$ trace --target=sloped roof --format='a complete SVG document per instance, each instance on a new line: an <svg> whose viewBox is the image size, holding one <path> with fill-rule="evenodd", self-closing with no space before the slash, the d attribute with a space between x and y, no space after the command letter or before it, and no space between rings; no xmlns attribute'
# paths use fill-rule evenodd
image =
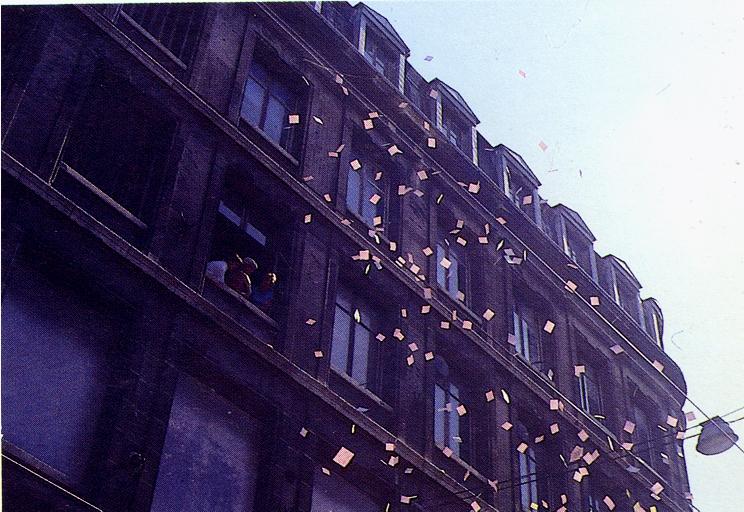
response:
<svg viewBox="0 0 744 512"><path fill-rule="evenodd" d="M361 2L354 6L354 8L359 10L365 14L370 19L377 29L383 32L398 48L406 57L410 55L410 50L401 37L389 21L383 16L376 11L365 4Z"/></svg>
<svg viewBox="0 0 744 512"><path fill-rule="evenodd" d="M523 174L536 186L540 186L541 184L538 178L530 168L522 157L511 149L503 144L498 144L495 149L505 154L517 163L520 167Z"/></svg>
<svg viewBox="0 0 744 512"><path fill-rule="evenodd" d="M596 241L596 238L589 228L577 212L561 203L554 205L554 208L560 209L563 213L573 221L592 241Z"/></svg>
<svg viewBox="0 0 744 512"><path fill-rule="evenodd" d="M625 261L611 254L606 255L602 259L608 259L608 261L613 262L623 270L631 279L638 288L643 287L639 281Z"/></svg>
<svg viewBox="0 0 744 512"><path fill-rule="evenodd" d="M429 83L446 94L464 113L470 117L474 124L478 124L480 122L476 115L468 105L459 92L441 80L442 79L435 78Z"/></svg>

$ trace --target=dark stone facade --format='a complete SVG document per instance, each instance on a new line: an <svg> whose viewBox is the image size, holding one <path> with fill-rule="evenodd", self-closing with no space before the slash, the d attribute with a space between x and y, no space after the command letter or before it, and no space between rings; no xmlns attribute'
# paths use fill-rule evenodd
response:
<svg viewBox="0 0 744 512"><path fill-rule="evenodd" d="M362 4L297 2L232 4L10 7L2 8L2 335L3 499L9 510L260 510L272 511L421 510L608 510L607 496L618 510L689 510L687 477L681 442L685 384L679 368L664 354L662 313L654 299L640 300L639 283L623 260L594 253L593 236L577 213L561 205L551 208L538 194L539 181L519 155L502 145L492 146L474 128L478 120L458 92L437 79L428 84L405 60L409 49L386 20ZM279 276L271 303L262 308L205 275L206 264L237 253L255 258L254 291L268 270ZM345 468L332 460L343 446L355 455Z"/></svg>

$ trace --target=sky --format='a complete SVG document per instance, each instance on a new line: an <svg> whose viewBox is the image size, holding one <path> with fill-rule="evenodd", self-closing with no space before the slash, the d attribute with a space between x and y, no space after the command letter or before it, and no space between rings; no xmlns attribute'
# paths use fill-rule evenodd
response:
<svg viewBox="0 0 744 512"><path fill-rule="evenodd" d="M688 384L688 395L710 415L721 415L744 405L744 228L740 225L744 212L744 2L641 1L606 2L583 0L575 2L533 1L365 2L388 18L411 49L410 61L426 79L440 78L460 92L481 121L478 129L492 144L503 143L522 155L541 181L540 194L552 204L562 203L578 211L598 239L595 246L600 255L612 253L625 260L643 285L642 297L654 296L665 314L665 349L682 368ZM744 454L733 448L723 454L707 457L696 453L692 439L684 444L695 505L703 512L744 511ZM744 446L744 423L732 424ZM726 419L744 417L743 410Z"/></svg>

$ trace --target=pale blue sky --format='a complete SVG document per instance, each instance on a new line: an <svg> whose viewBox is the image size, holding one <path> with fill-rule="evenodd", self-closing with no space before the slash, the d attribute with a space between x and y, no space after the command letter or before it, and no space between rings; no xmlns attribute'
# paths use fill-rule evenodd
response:
<svg viewBox="0 0 744 512"><path fill-rule="evenodd" d="M522 155L542 182L541 194L552 204L562 202L578 211L598 238L599 254L613 253L627 261L644 286L642 296L656 296L665 312L667 350L685 371L691 397L713 416L744 406L744 228L739 224L744 217L744 2L604 2L583 0L574 2L521 1L497 2L366 2L389 19L412 50L410 61L425 78L440 78L458 90L481 119L479 129L491 143L504 143ZM687 441L686 450L695 505L704 512L744 510L744 455L734 449L710 458L695 453L693 441ZM744 420L734 425L744 444ZM538 146L542 140L549 146L544 153Z"/></svg>

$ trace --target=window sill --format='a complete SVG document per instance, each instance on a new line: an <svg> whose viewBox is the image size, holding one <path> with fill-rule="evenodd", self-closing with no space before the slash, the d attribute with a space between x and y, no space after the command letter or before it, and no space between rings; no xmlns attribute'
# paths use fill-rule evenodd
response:
<svg viewBox="0 0 744 512"><path fill-rule="evenodd" d="M344 373L340 372L334 368L331 367L331 371L338 377L361 393L387 412L392 413L394 412L393 407L388 404L375 394L362 386L356 381Z"/></svg>
<svg viewBox="0 0 744 512"><path fill-rule="evenodd" d="M289 160L292 165L299 166L299 160L278 143L268 136L268 135L265 131L249 122L241 116L238 121L238 127L243 129L240 130L245 136L245 127L261 136L261 138L282 154L285 158Z"/></svg>
<svg viewBox="0 0 744 512"><path fill-rule="evenodd" d="M122 206L111 197L64 162L60 162L58 166L58 172L63 171L69 176L81 185L119 213L138 228L144 231L148 226L137 217ZM52 181L52 186L57 177L56 174Z"/></svg>
<svg viewBox="0 0 744 512"><path fill-rule="evenodd" d="M450 457L446 457L443 452L445 446L435 442L434 446L438 450L440 455L446 459L451 460L461 466L474 477L480 480L485 483L489 480L484 476L475 468L467 462L455 454L453 453Z"/></svg>
<svg viewBox="0 0 744 512"><path fill-rule="evenodd" d="M278 328L276 321L270 317L256 306L227 286L208 275L205 275L205 287L210 286L216 290L230 297L233 301L237 301L242 307L246 308L261 320L269 325L274 329ZM220 304L214 304L219 308Z"/></svg>
<svg viewBox="0 0 744 512"><path fill-rule="evenodd" d="M150 34L147 30L142 27L122 9L120 9L119 14L120 17L143 37L145 38L179 68L184 71L188 68L187 64L176 56L158 40Z"/></svg>
<svg viewBox="0 0 744 512"><path fill-rule="evenodd" d="M464 318L473 322L474 326L481 326L482 324L481 317L473 311L462 301L452 296L447 290L443 288L437 282L436 287L437 291L443 302L445 302L450 305L454 305L464 311L470 318ZM459 321L464 319L458 317ZM452 321L451 319L446 321Z"/></svg>

